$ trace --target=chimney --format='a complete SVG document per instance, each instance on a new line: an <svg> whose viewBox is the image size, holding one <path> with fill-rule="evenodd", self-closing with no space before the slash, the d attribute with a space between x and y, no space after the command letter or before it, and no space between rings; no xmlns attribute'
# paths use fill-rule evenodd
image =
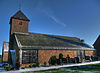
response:
<svg viewBox="0 0 100 73"><path fill-rule="evenodd" d="M82 42L80 43L85 43L85 41L83 40L79 40Z"/></svg>

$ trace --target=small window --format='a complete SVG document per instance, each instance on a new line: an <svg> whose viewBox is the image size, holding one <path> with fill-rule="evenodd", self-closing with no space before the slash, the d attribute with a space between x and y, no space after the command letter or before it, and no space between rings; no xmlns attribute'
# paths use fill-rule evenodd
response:
<svg viewBox="0 0 100 73"><path fill-rule="evenodd" d="M18 22L19 25L23 25L22 24L21 20L20 22Z"/></svg>
<svg viewBox="0 0 100 73"><path fill-rule="evenodd" d="M23 50L22 53L22 63L24 64L35 63L37 58L37 50Z"/></svg>

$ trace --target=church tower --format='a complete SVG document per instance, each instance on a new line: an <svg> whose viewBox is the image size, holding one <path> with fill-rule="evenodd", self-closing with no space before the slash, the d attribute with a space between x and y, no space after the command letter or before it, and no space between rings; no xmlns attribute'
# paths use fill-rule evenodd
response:
<svg viewBox="0 0 100 73"><path fill-rule="evenodd" d="M24 14L20 9L19 11L10 18L10 23L9 21L10 27L9 40L9 50L8 61L10 65L11 63L11 59L10 61L11 57L10 54L10 50L12 50L14 49L12 48L16 46L12 46L15 44L14 39L15 39L14 34L15 32L22 33L28 33L28 29L29 21L30 21ZM17 50L18 50L18 49L17 48ZM16 54L17 54L17 53L16 52Z"/></svg>
<svg viewBox="0 0 100 73"><path fill-rule="evenodd" d="M30 20L24 15L25 14L21 12L23 11L19 10L18 12L11 17L10 21L9 25L10 23L10 27L9 40L9 49L12 49L13 45L13 43L12 43L14 38L13 33L17 32L22 33L28 33L28 25L30 24L28 24Z"/></svg>
<svg viewBox="0 0 100 73"><path fill-rule="evenodd" d="M30 20L23 14L21 10L19 10L16 14L11 17L10 21L9 25L10 23L10 35L11 35L15 32L28 33L28 24Z"/></svg>

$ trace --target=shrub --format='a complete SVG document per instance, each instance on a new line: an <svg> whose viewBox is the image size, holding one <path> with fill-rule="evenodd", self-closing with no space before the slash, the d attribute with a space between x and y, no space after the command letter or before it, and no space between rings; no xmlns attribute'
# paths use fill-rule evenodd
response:
<svg viewBox="0 0 100 73"><path fill-rule="evenodd" d="M59 55L59 59L63 59L63 54L61 52Z"/></svg>
<svg viewBox="0 0 100 73"><path fill-rule="evenodd" d="M60 64L62 64L63 54L61 53L60 52L59 57Z"/></svg>
<svg viewBox="0 0 100 73"><path fill-rule="evenodd" d="M69 55L67 55L66 60L67 58L67 63L70 63L71 61L71 59Z"/></svg>
<svg viewBox="0 0 100 73"><path fill-rule="evenodd" d="M98 61L98 57L96 55L95 57L91 57L92 61Z"/></svg>
<svg viewBox="0 0 100 73"><path fill-rule="evenodd" d="M9 67L12 71L14 69L13 65L9 65Z"/></svg>
<svg viewBox="0 0 100 73"><path fill-rule="evenodd" d="M61 60L57 59L57 64L60 65L60 61Z"/></svg>
<svg viewBox="0 0 100 73"><path fill-rule="evenodd" d="M8 65L4 66L4 68L6 69L10 66Z"/></svg>
<svg viewBox="0 0 100 73"><path fill-rule="evenodd" d="M8 71L10 71L12 69L8 67L7 70Z"/></svg>
<svg viewBox="0 0 100 73"><path fill-rule="evenodd" d="M62 63L66 64L67 63L66 58L63 58L62 61Z"/></svg>
<svg viewBox="0 0 100 73"><path fill-rule="evenodd" d="M52 56L49 61L49 64L54 65L58 62L57 61L56 56Z"/></svg>
<svg viewBox="0 0 100 73"><path fill-rule="evenodd" d="M36 61L36 65L38 68L40 64L38 60Z"/></svg>
<svg viewBox="0 0 100 73"><path fill-rule="evenodd" d="M29 67L32 68L32 64L30 64Z"/></svg>
<svg viewBox="0 0 100 73"><path fill-rule="evenodd" d="M20 67L20 63L18 61L16 64L16 68L18 71Z"/></svg>
<svg viewBox="0 0 100 73"><path fill-rule="evenodd" d="M31 65L34 67L36 67L36 64Z"/></svg>
<svg viewBox="0 0 100 73"><path fill-rule="evenodd" d="M47 65L46 61L45 63L44 61L44 65Z"/></svg>
<svg viewBox="0 0 100 73"><path fill-rule="evenodd" d="M8 66L11 66L9 64L3 67L6 69L8 70L6 71L10 71L12 69Z"/></svg>
<svg viewBox="0 0 100 73"><path fill-rule="evenodd" d="M66 56L69 57L69 55Z"/></svg>
<svg viewBox="0 0 100 73"><path fill-rule="evenodd" d="M71 63L75 63L75 58L71 58Z"/></svg>
<svg viewBox="0 0 100 73"><path fill-rule="evenodd" d="M77 57L75 57L75 63L79 63L79 58Z"/></svg>

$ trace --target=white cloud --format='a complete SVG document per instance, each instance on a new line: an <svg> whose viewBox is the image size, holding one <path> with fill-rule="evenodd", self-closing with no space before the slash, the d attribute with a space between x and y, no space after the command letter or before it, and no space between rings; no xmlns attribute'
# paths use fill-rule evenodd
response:
<svg viewBox="0 0 100 73"><path fill-rule="evenodd" d="M59 24L63 26L64 27L66 27L66 24L61 21L52 14L49 13L49 11L43 10L42 12L44 13L54 21Z"/></svg>

